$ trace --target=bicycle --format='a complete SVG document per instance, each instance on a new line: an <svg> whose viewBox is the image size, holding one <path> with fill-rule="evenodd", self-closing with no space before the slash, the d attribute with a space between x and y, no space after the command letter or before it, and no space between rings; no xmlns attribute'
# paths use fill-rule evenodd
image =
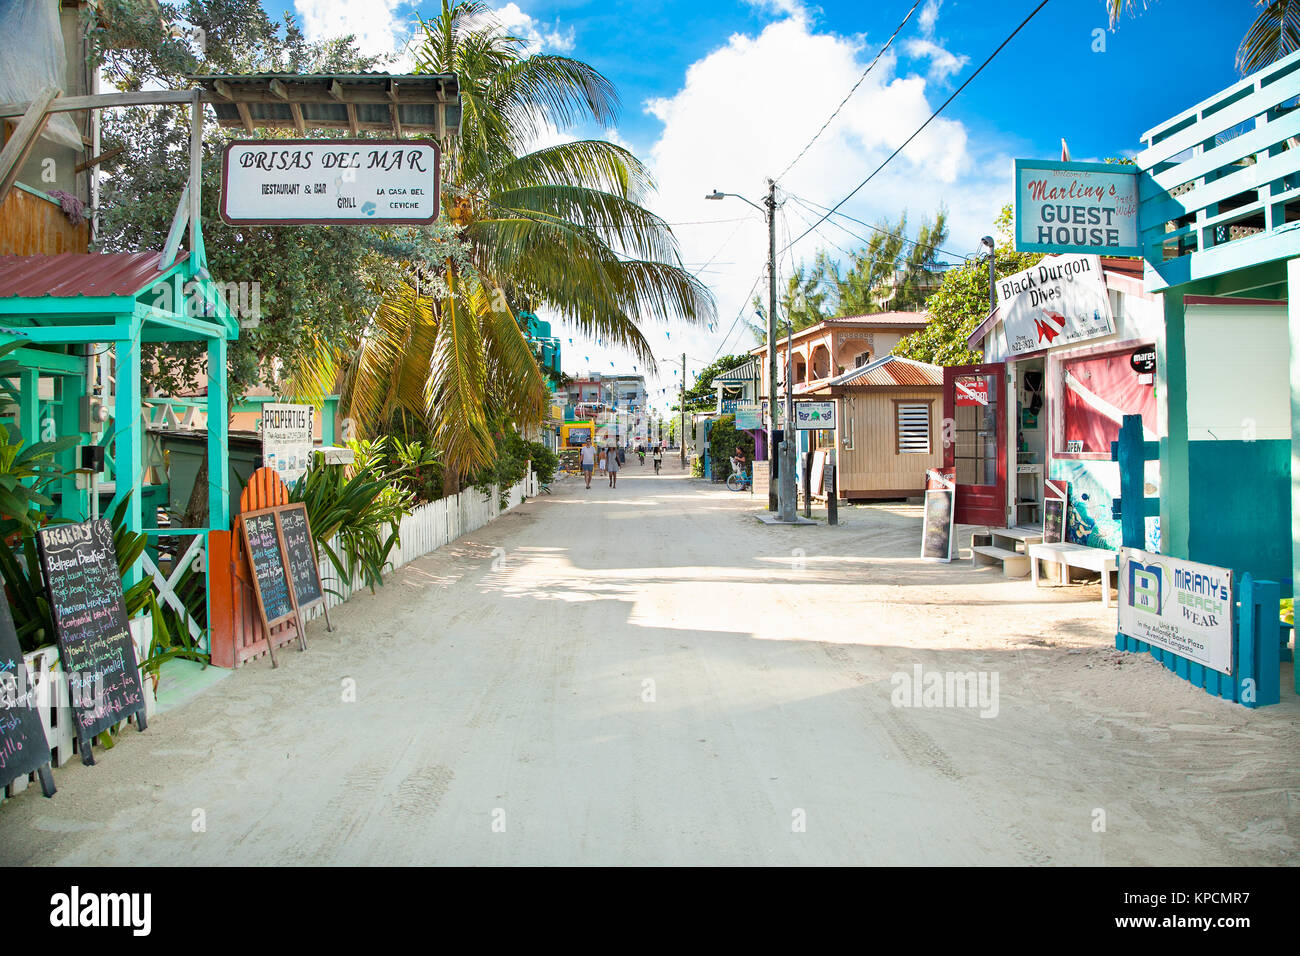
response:
<svg viewBox="0 0 1300 956"><path fill-rule="evenodd" d="M746 490L752 490L752 475L739 469L735 460L731 459L732 473L726 478L726 485L729 490L735 492L740 492Z"/></svg>

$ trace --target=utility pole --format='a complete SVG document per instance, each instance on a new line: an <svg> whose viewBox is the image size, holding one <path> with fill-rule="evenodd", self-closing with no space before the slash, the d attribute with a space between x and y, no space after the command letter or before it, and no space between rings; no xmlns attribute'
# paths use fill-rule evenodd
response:
<svg viewBox="0 0 1300 956"><path fill-rule="evenodd" d="M793 329L792 320L787 315L787 355L785 383L785 402L786 408L782 447L780 511L782 521L792 523L797 522L797 489L794 464L796 459L793 402Z"/></svg>
<svg viewBox="0 0 1300 956"><path fill-rule="evenodd" d="M776 431L777 411L777 361L775 349L776 339L776 264L775 193L776 185L774 180L769 180L769 193L765 201L769 228L769 287L767 351L769 361L768 404L769 415L767 456L769 460L769 512L777 512L779 500L777 482L770 473L771 467L777 465ZM784 480L784 463L781 463L781 480Z"/></svg>
<svg viewBox="0 0 1300 956"><path fill-rule="evenodd" d="M685 423L685 399L686 353L682 353L680 409L681 419L681 433L680 456L681 463L684 469L686 462Z"/></svg>

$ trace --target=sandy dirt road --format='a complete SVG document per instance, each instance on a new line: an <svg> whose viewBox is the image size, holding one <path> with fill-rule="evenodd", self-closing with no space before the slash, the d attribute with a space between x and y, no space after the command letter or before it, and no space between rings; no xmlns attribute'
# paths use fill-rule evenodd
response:
<svg viewBox="0 0 1300 956"><path fill-rule="evenodd" d="M386 587L333 611L334 635L313 624L307 654L284 649L278 671L258 661L106 752L92 769L73 764L58 772L59 794L45 801L32 789L0 807L0 863L15 864L1271 864L1295 862L1300 823L1300 706L1288 691L1281 705L1256 712L1209 698L1144 656L1118 653L1095 587L1038 590L993 571L919 561L919 508L900 504L848 509L839 528L769 528L753 520L760 501L682 477L674 459L660 478L632 462L613 491L599 475L588 492L575 480L393 575ZM991 707L895 707L895 674L913 675L922 672L974 672L998 679L995 716Z"/></svg>

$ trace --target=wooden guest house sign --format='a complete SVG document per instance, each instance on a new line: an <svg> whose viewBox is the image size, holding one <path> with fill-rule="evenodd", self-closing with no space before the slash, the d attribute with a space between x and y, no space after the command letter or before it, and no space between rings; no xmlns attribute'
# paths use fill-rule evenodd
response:
<svg viewBox="0 0 1300 956"><path fill-rule="evenodd" d="M53 525L38 530L36 536L62 667L66 676L82 763L93 765L91 745L95 736L134 715L139 731L146 730L144 691L128 622L117 555L109 522L101 518L74 524Z"/></svg>
<svg viewBox="0 0 1300 956"><path fill-rule="evenodd" d="M1119 164L1014 160L1016 194L1014 247L1019 252L1062 253L1087 253L1116 256L1140 256L1141 252L1138 236L1138 173L1136 167Z"/></svg>
<svg viewBox="0 0 1300 956"><path fill-rule="evenodd" d="M223 154L220 212L222 220L231 225L376 224L432 224L439 216L440 152L436 143L410 140L265 140L229 142Z"/></svg>

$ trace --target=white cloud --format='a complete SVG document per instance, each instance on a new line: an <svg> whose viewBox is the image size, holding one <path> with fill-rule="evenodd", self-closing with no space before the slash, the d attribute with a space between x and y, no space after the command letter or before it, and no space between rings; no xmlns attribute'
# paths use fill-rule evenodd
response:
<svg viewBox="0 0 1300 956"><path fill-rule="evenodd" d="M942 4L942 0L928 0L923 8L919 18L919 24L922 31L927 37L933 35L939 11Z"/></svg>
<svg viewBox="0 0 1300 956"><path fill-rule="evenodd" d="M507 33L525 40L529 52L552 51L562 53L571 52L575 45L575 33L573 28L562 29L557 22L550 25L545 24L523 11L515 2L511 2L502 7L494 10L494 16Z"/></svg>
<svg viewBox="0 0 1300 956"><path fill-rule="evenodd" d="M415 66L411 43L417 28L415 21L417 0L293 0L307 37L312 41L352 34L356 36L360 50L364 53L384 57L381 68L396 72L408 72ZM501 30L524 40L528 52L570 52L575 44L574 28L561 28L558 22L548 25L531 16L513 1L490 11Z"/></svg>
<svg viewBox="0 0 1300 956"><path fill-rule="evenodd" d="M946 49L934 36L942 0L927 0L918 21L923 38L915 38L906 42L906 50L911 57L918 59L930 58L931 64L929 72L930 79L936 82L943 82L961 70L970 59L964 55L955 55Z"/></svg>
<svg viewBox="0 0 1300 956"><path fill-rule="evenodd" d="M307 39L314 41L352 34L356 37L360 50L365 54L392 57L397 56L412 33L414 12L412 0L368 0L364 3L358 3L353 0L293 0Z"/></svg>
<svg viewBox="0 0 1300 956"><path fill-rule="evenodd" d="M931 62L929 73L930 79L936 82L944 81L961 70L970 59L964 55L955 55L931 39L914 39L906 41L906 50L912 58L929 58Z"/></svg>
<svg viewBox="0 0 1300 956"><path fill-rule="evenodd" d="M703 197L715 188L760 202L766 193L766 177L779 174L825 122L860 75L884 37L846 37L818 31L807 18L791 15L770 24L757 34L738 34L690 67L677 93L648 102L645 108L665 125L648 156L659 189L654 209L672 223L750 217L748 221L676 227L688 269L715 260L703 277L719 301L716 330L648 327L647 333L658 355L687 352L692 370L715 355L739 313L752 318L749 294L767 259L767 228L761 215L736 198L707 203ZM970 255L1010 193L1010 157L971 144L964 124L940 116L842 209L867 223L908 211L911 230L943 204L948 208L951 238L944 248ZM924 76L900 75L894 51L885 55L813 146L780 182L781 189L829 207L860 183L929 116L939 99ZM810 261L819 247L845 258L831 243L852 251L864 244L828 222L778 258L782 280L797 262ZM790 200L778 214L778 249L805 230L814 216ZM738 323L723 352L743 352L756 344ZM656 387L672 386L677 379L666 368ZM854 233L869 235L867 227L843 222ZM758 285L766 299L766 280Z"/></svg>

